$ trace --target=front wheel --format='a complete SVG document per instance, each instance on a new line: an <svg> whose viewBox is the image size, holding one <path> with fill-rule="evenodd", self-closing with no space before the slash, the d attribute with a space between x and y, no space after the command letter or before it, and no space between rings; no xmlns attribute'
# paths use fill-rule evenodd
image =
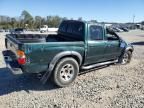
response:
<svg viewBox="0 0 144 108"><path fill-rule="evenodd" d="M128 63L130 63L132 55L132 52L131 51L128 51L124 52L124 53L119 59L119 63L123 64L124 65Z"/></svg>
<svg viewBox="0 0 144 108"><path fill-rule="evenodd" d="M79 70L79 66L76 60L72 58L63 58L57 65L54 70L53 77L53 79L54 83L60 87L65 87L72 83L76 78L78 74Z"/></svg>

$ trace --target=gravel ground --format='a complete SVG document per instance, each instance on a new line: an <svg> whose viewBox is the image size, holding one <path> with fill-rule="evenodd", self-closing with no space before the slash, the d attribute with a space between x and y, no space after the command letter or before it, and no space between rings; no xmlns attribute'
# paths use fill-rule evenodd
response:
<svg viewBox="0 0 144 108"><path fill-rule="evenodd" d="M4 34L0 33L0 91L0 108L144 108L144 31L133 30L128 33L119 33L123 38L129 42L133 43L135 49L131 63L127 65L113 65L100 69L96 70L92 70L85 74L78 76L76 80L73 84L68 87L64 88L58 88L49 81L46 85L42 85L39 81L39 79L33 76L24 75L16 76L12 75L10 71L6 67L1 53L4 49Z"/></svg>

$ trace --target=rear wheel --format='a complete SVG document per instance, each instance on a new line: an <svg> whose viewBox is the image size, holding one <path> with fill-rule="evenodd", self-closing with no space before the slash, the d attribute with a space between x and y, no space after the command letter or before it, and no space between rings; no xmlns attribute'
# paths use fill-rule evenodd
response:
<svg viewBox="0 0 144 108"><path fill-rule="evenodd" d="M125 53L120 57L119 62L124 65L128 63L130 63L132 55L132 52L130 51L125 51L127 52L123 52Z"/></svg>
<svg viewBox="0 0 144 108"><path fill-rule="evenodd" d="M60 87L64 87L67 86L73 82L76 78L78 74L79 70L79 66L76 60L72 58L63 58L57 65L54 70L53 79L54 83Z"/></svg>

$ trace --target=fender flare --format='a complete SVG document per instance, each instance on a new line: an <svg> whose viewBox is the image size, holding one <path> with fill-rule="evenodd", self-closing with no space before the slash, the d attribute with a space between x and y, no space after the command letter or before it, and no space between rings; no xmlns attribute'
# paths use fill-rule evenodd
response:
<svg viewBox="0 0 144 108"><path fill-rule="evenodd" d="M124 55L123 54L127 51L129 51L133 52L134 50L133 46L129 45L124 49L123 50L120 56L120 57Z"/></svg>
<svg viewBox="0 0 144 108"><path fill-rule="evenodd" d="M125 50L125 51L129 51L129 50L133 52L134 48L132 46L128 46Z"/></svg>
<svg viewBox="0 0 144 108"><path fill-rule="evenodd" d="M64 51L59 53L51 60L51 61L46 72L41 79L42 83L45 84L47 80L50 76L55 66L58 61L59 60L63 57L68 56L73 56L71 57L76 56L78 58L80 63L79 62L80 66L82 62L82 57L78 52L74 51Z"/></svg>
<svg viewBox="0 0 144 108"><path fill-rule="evenodd" d="M81 54L75 51L65 51L58 53L51 61L48 67L48 71L51 73L53 70L57 62L62 58L68 56L72 56L73 58L73 56L77 57L78 61L81 66L82 62L82 58Z"/></svg>

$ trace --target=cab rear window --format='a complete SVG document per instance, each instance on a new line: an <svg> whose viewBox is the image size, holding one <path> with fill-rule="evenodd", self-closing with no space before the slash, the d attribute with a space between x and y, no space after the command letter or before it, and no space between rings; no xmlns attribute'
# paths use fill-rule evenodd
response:
<svg viewBox="0 0 144 108"><path fill-rule="evenodd" d="M67 28L67 33L70 33L75 35L82 36L84 35L84 27L82 23L70 23Z"/></svg>
<svg viewBox="0 0 144 108"><path fill-rule="evenodd" d="M59 33L61 33L73 38L80 39L78 40L83 40L84 38L84 24L85 23L81 22L76 21L78 22L72 21L67 22L69 21L63 21L60 26L59 29Z"/></svg>

